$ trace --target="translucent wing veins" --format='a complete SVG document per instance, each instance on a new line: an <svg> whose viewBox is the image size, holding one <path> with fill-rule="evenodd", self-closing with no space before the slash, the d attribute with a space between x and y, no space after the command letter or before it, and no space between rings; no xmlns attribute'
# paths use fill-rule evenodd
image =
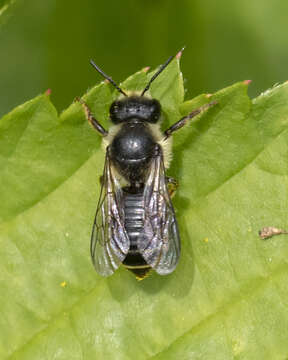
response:
<svg viewBox="0 0 288 360"><path fill-rule="evenodd" d="M130 243L129 238L124 226L123 192L120 185L113 172L113 167L109 155L109 148L107 148L104 169L101 191L96 213L91 240L91 255L96 271L103 276L108 276L113 274L125 258L129 250Z"/></svg>
<svg viewBox="0 0 288 360"><path fill-rule="evenodd" d="M144 190L144 219L143 234L139 238L137 246L145 260L158 274L165 275L171 273L175 268L178 262L180 254L180 241L177 224L173 207L168 191L166 181L162 150L158 145L156 149L156 154L152 161L150 172Z"/></svg>

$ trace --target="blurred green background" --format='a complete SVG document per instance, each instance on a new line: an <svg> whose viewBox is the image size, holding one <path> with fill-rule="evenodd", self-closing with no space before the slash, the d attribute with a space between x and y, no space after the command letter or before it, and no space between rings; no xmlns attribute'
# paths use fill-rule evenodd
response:
<svg viewBox="0 0 288 360"><path fill-rule="evenodd" d="M90 57L118 82L124 80L127 76L148 65L156 67L186 44L186 48L182 60L182 68L186 81L187 97L192 97L204 92L213 92L239 80L252 79L249 95L254 96L277 83L287 80L286 67L288 62L287 39L287 27L288 1L284 0L220 0L216 1L200 0L124 0L120 1L70 0L28 0L0 0L0 57L1 61L0 74L0 115L49 88L52 88L52 100L60 112L70 104L76 95L80 95L102 79L89 64ZM4 7L12 2L13 6L8 10Z"/></svg>

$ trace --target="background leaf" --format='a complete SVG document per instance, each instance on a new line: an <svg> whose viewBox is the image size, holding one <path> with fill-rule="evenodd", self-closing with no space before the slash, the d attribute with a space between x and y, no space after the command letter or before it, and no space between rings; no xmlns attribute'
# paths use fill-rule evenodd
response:
<svg viewBox="0 0 288 360"><path fill-rule="evenodd" d="M15 4L16 0L0 0L0 26L4 25L3 24L7 19L11 12L11 10Z"/></svg>
<svg viewBox="0 0 288 360"><path fill-rule="evenodd" d="M17 4L7 22L0 29L0 82L2 92L0 98L0 116L7 113L17 105L32 98L37 94L48 88L53 89L51 97L56 108L63 111L75 96L84 92L101 78L89 64L90 57L119 83L130 74L147 65L155 67L177 52L182 46L186 45L182 66L186 81L185 86L189 98L209 89L210 93L243 79L254 79L248 91L254 96L275 83L286 81L288 57L287 46L287 24L288 2L283 0L266 1L260 0L219 0L215 2L199 0L158 0L109 2L90 0L76 0L64 1L14 0ZM0 0L0 4L6 3L10 0Z"/></svg>
<svg viewBox="0 0 288 360"><path fill-rule="evenodd" d="M151 88L151 95L161 100L166 126L201 104L217 99L219 103L196 119L193 124L175 134L172 164L168 174L178 179L180 184L174 202L182 240L182 252L180 264L172 275L164 277L154 274L142 282L137 282L131 273L122 268L109 278L101 278L95 273L89 257L90 233L99 193L99 177L102 172L104 155L101 149L99 136L89 127L79 104L73 104L59 116L46 93L18 107L0 120L1 209L0 242L0 309L0 359L7 359L171 359L283 359L288 355L287 328L288 269L287 265L288 243L284 235L264 242L258 238L258 230L267 225L288 228L287 219L288 88L286 84L273 88L251 102L247 94L247 82L238 83L209 96L204 94L184 103L182 77L175 59ZM107 127L108 108L115 95L106 83L101 83L84 96L98 119ZM142 88L151 74L140 71L121 85L125 88Z"/></svg>

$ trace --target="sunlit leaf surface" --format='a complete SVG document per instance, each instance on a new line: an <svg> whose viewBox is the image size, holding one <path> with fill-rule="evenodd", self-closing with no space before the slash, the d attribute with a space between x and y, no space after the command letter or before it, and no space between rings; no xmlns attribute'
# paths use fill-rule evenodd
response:
<svg viewBox="0 0 288 360"><path fill-rule="evenodd" d="M173 199L182 239L181 261L173 275L162 277L155 274L138 283L131 273L122 268L107 280L97 275L90 261L89 250L90 233L99 193L99 178L102 172L104 156L98 135L87 123L80 105L73 104L59 116L46 94L42 95L18 107L0 120L0 184L1 188L0 227L0 358L28 360L72 359L220 359L285 359L288 355L288 238L283 235L264 241L259 238L258 231L264 226L275 226L287 229L288 185L288 84L278 86L251 101L247 95L247 82L241 82L218 92L211 97L202 95L193 100L184 102L182 78L175 60L151 87L151 95L160 100L165 114L163 129L197 106L216 99L219 103L174 136L173 161L167 173L178 179L180 185ZM109 105L116 95L106 83L101 83L84 96L98 119L107 127ZM121 85L126 89L142 89L150 75L141 70Z"/></svg>

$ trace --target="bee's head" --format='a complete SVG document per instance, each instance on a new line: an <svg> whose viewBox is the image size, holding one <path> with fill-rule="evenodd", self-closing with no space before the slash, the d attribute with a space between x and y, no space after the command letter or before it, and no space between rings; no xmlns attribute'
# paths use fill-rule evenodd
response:
<svg viewBox="0 0 288 360"><path fill-rule="evenodd" d="M133 96L127 96L113 102L110 108L110 118L114 124L118 124L126 121L132 118L136 118L143 121L151 123L155 123L159 120L161 113L161 107L159 101L143 96L131 95Z"/></svg>
<svg viewBox="0 0 288 360"><path fill-rule="evenodd" d="M157 71L153 74L147 84L143 90L140 95L129 95L119 87L111 77L106 74L91 60L90 61L91 65L107 80L124 96L117 100L113 102L110 108L110 117L113 123L116 124L122 123L132 118L151 123L155 123L159 120L161 113L161 108L160 104L156 99L152 99L144 95L149 89L152 83L162 72L168 65L172 60L174 56L170 56L164 64L159 67ZM175 56L180 59L180 57L184 48Z"/></svg>

